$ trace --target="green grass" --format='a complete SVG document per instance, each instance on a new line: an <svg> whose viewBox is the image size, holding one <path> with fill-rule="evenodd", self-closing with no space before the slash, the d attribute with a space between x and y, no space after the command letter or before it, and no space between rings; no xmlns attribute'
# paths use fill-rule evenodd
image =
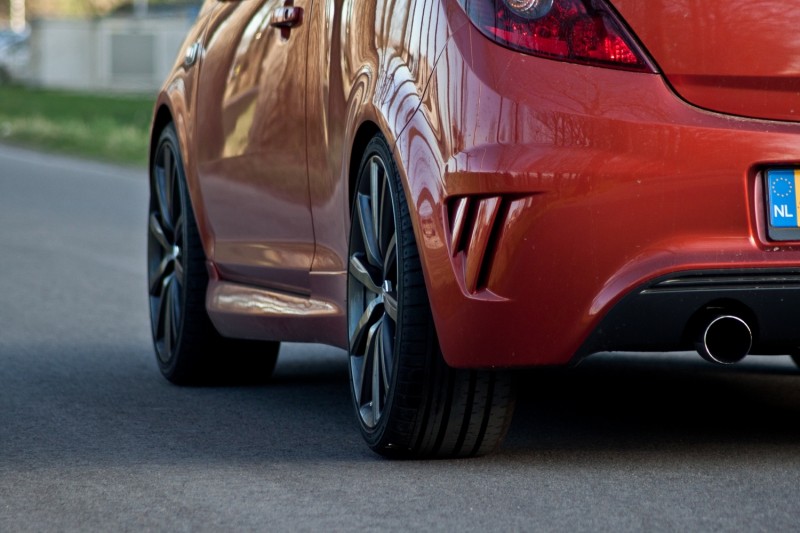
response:
<svg viewBox="0 0 800 533"><path fill-rule="evenodd" d="M149 126L154 102L154 97L106 95L68 92L13 86L0 86L0 142L109 162L134 166L147 166Z"/></svg>

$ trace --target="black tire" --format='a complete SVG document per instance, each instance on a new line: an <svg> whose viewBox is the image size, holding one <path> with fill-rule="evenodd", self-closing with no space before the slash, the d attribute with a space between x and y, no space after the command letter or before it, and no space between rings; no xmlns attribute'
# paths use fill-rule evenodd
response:
<svg viewBox="0 0 800 533"><path fill-rule="evenodd" d="M161 132L150 169L150 193L148 227L148 276L151 328L157 361L162 374L171 382L182 385L220 384L264 381L269 378L277 360L279 343L228 339L221 336L210 321L205 306L208 278L205 256L187 189L184 169L178 139L174 127L171 123Z"/></svg>
<svg viewBox="0 0 800 533"><path fill-rule="evenodd" d="M400 458L451 458L484 455L498 447L508 430L515 403L511 374L502 372L453 369L445 363L439 348L408 207L396 167L386 140L380 135L371 140L361 161L353 202L352 221L349 240L348 319L350 346L350 380L353 403L363 437L374 451L384 456Z"/></svg>

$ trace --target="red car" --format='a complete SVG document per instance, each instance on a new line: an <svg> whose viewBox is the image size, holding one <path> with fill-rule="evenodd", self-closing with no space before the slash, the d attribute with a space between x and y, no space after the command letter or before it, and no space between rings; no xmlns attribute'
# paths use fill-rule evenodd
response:
<svg viewBox="0 0 800 533"><path fill-rule="evenodd" d="M431 0L417 1L289 0L207 1L158 99L152 127L149 274L152 329L158 363L167 380L184 384L239 377L264 378L273 369L280 341L319 342L349 349L353 405L365 440L376 452L393 457L452 457L485 454L499 445L511 419L514 402L511 368L573 364L600 350L666 351L696 349L710 361L733 364L748 354L798 354L800 331L794 314L800 303L800 40L794 38L800 13L779 0Z"/></svg>

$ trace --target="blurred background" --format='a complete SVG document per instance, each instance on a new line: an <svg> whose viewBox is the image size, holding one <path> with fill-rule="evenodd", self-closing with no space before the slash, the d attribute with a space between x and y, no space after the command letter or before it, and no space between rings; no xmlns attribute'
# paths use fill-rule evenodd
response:
<svg viewBox="0 0 800 533"><path fill-rule="evenodd" d="M154 95L174 64L186 32L200 10L201 0L0 0L0 143L25 146L112 162L139 166L146 163L146 139Z"/></svg>
<svg viewBox="0 0 800 533"><path fill-rule="evenodd" d="M17 80L39 86L92 90L141 91L154 90L166 76L176 56L177 50L189 25L198 12L200 2L184 0L39 0L0 0L0 73L6 81Z"/></svg>

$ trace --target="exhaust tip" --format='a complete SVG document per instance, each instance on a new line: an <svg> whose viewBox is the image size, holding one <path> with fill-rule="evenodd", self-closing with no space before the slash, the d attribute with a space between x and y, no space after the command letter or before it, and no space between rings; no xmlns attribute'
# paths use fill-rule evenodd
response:
<svg viewBox="0 0 800 533"><path fill-rule="evenodd" d="M748 324L741 318L731 315L722 315L711 320L704 330L697 346L698 353L709 362L720 364L731 364L738 363L749 353L752 346L752 331Z"/></svg>

